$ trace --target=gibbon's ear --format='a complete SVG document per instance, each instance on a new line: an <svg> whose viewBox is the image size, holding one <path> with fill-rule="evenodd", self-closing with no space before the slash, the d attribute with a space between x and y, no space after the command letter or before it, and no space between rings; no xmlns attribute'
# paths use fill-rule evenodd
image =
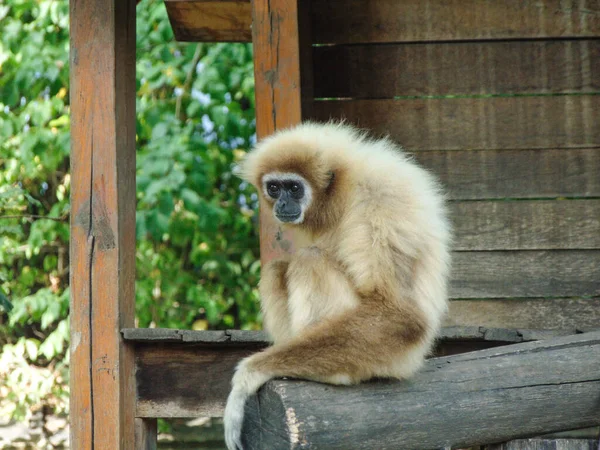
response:
<svg viewBox="0 0 600 450"><path fill-rule="evenodd" d="M259 188L261 181L259 178L257 163L257 149L251 149L238 164L235 171L235 175Z"/></svg>

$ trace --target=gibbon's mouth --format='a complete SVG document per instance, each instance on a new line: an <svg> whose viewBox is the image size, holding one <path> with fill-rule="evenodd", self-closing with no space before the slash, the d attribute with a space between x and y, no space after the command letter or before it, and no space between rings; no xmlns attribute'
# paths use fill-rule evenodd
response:
<svg viewBox="0 0 600 450"><path fill-rule="evenodd" d="M276 218L282 222L287 223L294 222L299 219L301 214L292 214L288 215L284 214L275 214Z"/></svg>

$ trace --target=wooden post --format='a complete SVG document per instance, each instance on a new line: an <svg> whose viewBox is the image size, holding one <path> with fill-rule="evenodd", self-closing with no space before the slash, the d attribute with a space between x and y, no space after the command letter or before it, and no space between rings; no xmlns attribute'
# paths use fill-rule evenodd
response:
<svg viewBox="0 0 600 450"><path fill-rule="evenodd" d="M252 25L255 72L255 82L257 134L260 140L277 130L297 124L306 116L312 99L311 53L309 19L310 0L253 0L252 5L253 20ZM293 250L293 235L287 232L282 234L279 227L271 216L261 213L260 219L261 225L261 259L263 263Z"/></svg>
<svg viewBox="0 0 600 450"><path fill-rule="evenodd" d="M120 329L134 325L135 232L135 0L70 0L71 39L71 89L72 132L71 257L71 449L134 449L134 424L135 390L133 349L121 338Z"/></svg>
<svg viewBox="0 0 600 450"><path fill-rule="evenodd" d="M156 450L157 446L157 418L135 418L135 450Z"/></svg>

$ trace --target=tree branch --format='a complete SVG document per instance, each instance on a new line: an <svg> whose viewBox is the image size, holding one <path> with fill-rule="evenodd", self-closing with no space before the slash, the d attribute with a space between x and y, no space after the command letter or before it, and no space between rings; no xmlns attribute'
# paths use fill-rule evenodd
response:
<svg viewBox="0 0 600 450"><path fill-rule="evenodd" d="M0 215L0 220L5 219L26 219L30 220L37 219L44 219L62 222L68 219L69 215L67 214L60 217L54 217L39 215L35 215L28 214L24 215Z"/></svg>
<svg viewBox="0 0 600 450"><path fill-rule="evenodd" d="M190 88L193 80L193 76L196 70L196 67L201 57L202 51L202 44L197 44L195 52L190 69L187 74L186 79L183 86L183 92L177 97L176 104L175 115L179 120L183 121L182 113L181 109L183 96Z"/></svg>

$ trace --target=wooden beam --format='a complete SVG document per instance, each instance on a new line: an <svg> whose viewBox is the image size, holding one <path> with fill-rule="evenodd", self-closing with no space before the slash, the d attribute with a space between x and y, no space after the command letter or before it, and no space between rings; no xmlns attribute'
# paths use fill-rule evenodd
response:
<svg viewBox="0 0 600 450"><path fill-rule="evenodd" d="M308 115L308 108L312 100L312 73L309 18L310 0L253 0L252 5L252 23L255 75L255 84L257 133L259 140L278 130L297 124ZM294 234L290 230L283 233L270 214L260 214L261 259L263 263L294 250Z"/></svg>
<svg viewBox="0 0 600 450"><path fill-rule="evenodd" d="M382 380L351 387L339 387L303 381L277 380L269 382L247 403L243 436L244 449L326 448L347 450L381 448L421 449L428 448L458 448L561 430L594 426L600 422L600 410L598 403L600 392L600 331L537 342L501 347L460 355L429 360L423 369L411 381L403 382Z"/></svg>
<svg viewBox="0 0 600 450"><path fill-rule="evenodd" d="M71 43L71 170L72 178L71 201L71 316L71 404L71 449L134 449L134 423L135 389L133 348L121 338L120 329L134 325L135 238L135 0L71 0L70 5Z"/></svg>
<svg viewBox="0 0 600 450"><path fill-rule="evenodd" d="M266 334L261 332L233 330L219 331L201 331L154 329L123 329L124 338L135 345L136 361L137 397L136 416L143 418L160 418L214 416L222 416L230 386L230 380L234 369L240 359L269 345ZM447 355L489 348L509 344L549 338L575 333L576 330L560 330L488 329L481 327L449 327L443 329L435 351L435 355Z"/></svg>
<svg viewBox="0 0 600 450"><path fill-rule="evenodd" d="M165 4L169 18L176 40L192 42L252 42L252 17L250 0L165 0Z"/></svg>

